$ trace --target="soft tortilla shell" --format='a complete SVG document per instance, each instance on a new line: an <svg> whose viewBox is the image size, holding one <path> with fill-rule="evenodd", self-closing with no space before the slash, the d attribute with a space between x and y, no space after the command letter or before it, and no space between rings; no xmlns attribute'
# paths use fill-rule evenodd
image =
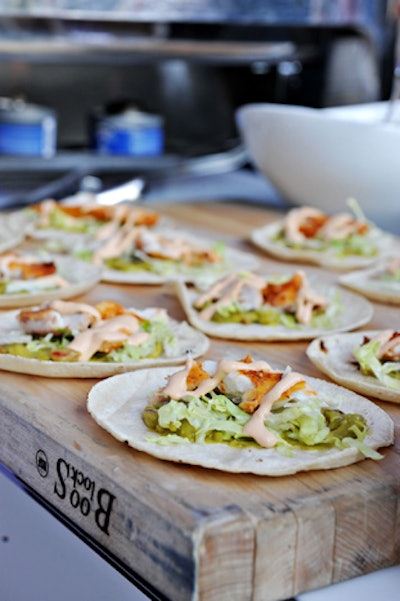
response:
<svg viewBox="0 0 400 601"><path fill-rule="evenodd" d="M384 401L388 401L400 403L400 391L388 388L378 381L375 377L362 374L355 363L355 359L352 354L354 348L362 343L365 336L371 337L379 333L376 331L362 331L362 332L325 336L314 340L308 347L306 351L307 355L311 361L320 371L328 376L334 381L359 393L368 395Z"/></svg>
<svg viewBox="0 0 400 601"><path fill-rule="evenodd" d="M84 294L98 283L101 277L101 268L89 263L71 257L65 256L50 257L46 256L44 260L55 260L57 268L57 274L62 276L68 281L68 285L64 287L41 292L22 293L14 294L0 295L0 308L11 307L20 307L34 305L39 305L46 301L57 299L67 299ZM38 260L43 260L39 257Z"/></svg>
<svg viewBox="0 0 400 601"><path fill-rule="evenodd" d="M258 248L279 259L287 261L291 261L314 264L345 271L355 269L361 269L370 265L380 258L382 252L386 251L395 242L395 237L380 231L374 233L375 242L379 249L379 255L374 257L348 256L341 258L336 256L334 250L319 251L315 250L289 248L283 244L275 242L274 238L282 229L283 221L278 221L256 229L251 232L250 236L251 240Z"/></svg>
<svg viewBox="0 0 400 601"><path fill-rule="evenodd" d="M109 378L97 384L90 390L87 401L87 409L97 423L119 440L138 450L143 451L160 459L200 466L235 473L251 473L260 475L279 476L291 474L301 471L336 468L360 461L365 457L354 448L311 451L296 451L295 455L289 457L281 454L276 449L236 448L221 444L184 443L180 444L160 445L149 440L151 433L142 421L141 414L151 395L164 385L167 377L179 368L159 368L151 370L142 370ZM364 414L372 430L364 442L376 449L393 443L393 423L390 417L380 408L366 399L334 384L313 378L307 378L310 384L320 393L335 399L336 403L346 412L354 412Z"/></svg>
<svg viewBox="0 0 400 601"><path fill-rule="evenodd" d="M173 286L185 312L188 320L194 327L213 337L240 340L262 340L266 341L283 340L302 340L311 339L326 333L326 329L316 329L302 324L297 328L288 328L282 325L272 326L257 324L217 323L200 319L198 312L192 307L194 300L200 295L195 290L188 287L181 281L175 281ZM353 330L369 322L373 313L373 308L371 304L360 296L346 291L340 291L341 298L344 308L343 313L338 317L337 326L329 332ZM318 284L318 292L323 295L327 295L332 286Z"/></svg>
<svg viewBox="0 0 400 601"><path fill-rule="evenodd" d="M366 297L379 302L396 305L400 305L400 281L383 281L376 278L377 274L382 273L382 267L375 266L368 269L359 270L344 274L339 277L339 283Z"/></svg>
<svg viewBox="0 0 400 601"><path fill-rule="evenodd" d="M199 357L209 349L209 340L204 334L195 330L187 324L184 324L184 329L180 328L181 336L178 341L177 355L152 359L144 359L137 362L116 363L108 362L74 362L48 361L5 354L0 354L0 369L20 373L57 378L102 378L137 369L156 366L181 364L185 362L189 353L194 357ZM10 332L16 331L16 316L19 311L8 311L0 314L0 343L6 342L5 336L11 336ZM171 320L172 329L183 325Z"/></svg>

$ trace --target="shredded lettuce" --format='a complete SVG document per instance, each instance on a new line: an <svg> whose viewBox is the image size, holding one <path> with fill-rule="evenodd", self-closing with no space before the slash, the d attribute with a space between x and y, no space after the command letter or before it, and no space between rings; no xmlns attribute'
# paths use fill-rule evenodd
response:
<svg viewBox="0 0 400 601"><path fill-rule="evenodd" d="M236 301L233 301L228 304L223 306L218 306L211 320L218 323L242 323L247 324L254 323L271 326L280 325L293 329L302 326L297 320L295 315L289 312L280 310L268 305L264 305L256 309L244 309L242 305ZM338 325L338 318L344 309L339 291L335 291L326 308L314 310L309 325L314 328L320 328L329 329Z"/></svg>
<svg viewBox="0 0 400 601"><path fill-rule="evenodd" d="M344 306L341 297L340 293L337 289L330 299L327 307L322 310L314 310L311 320L310 325L315 328L320 328L329 329L333 327L337 327L339 324L338 319L344 310Z"/></svg>
<svg viewBox="0 0 400 601"><path fill-rule="evenodd" d="M373 376L384 385L392 389L400 390L400 362L390 361L380 361L376 355L380 345L379 341L373 341L373 340L353 349L353 354L360 366L361 372L364 374Z"/></svg>
<svg viewBox="0 0 400 601"><path fill-rule="evenodd" d="M71 339L67 337L63 336L54 336L51 332L45 336L39 338L33 337L31 341L26 344L27 351L33 354L38 352L43 349L55 350L63 348L67 346Z"/></svg>
<svg viewBox="0 0 400 601"><path fill-rule="evenodd" d="M329 248L329 243L322 239L323 238L314 237L306 239L303 243L296 242L292 242L288 241L285 235L284 229L283 228L272 238L274 242L283 245L294 250L310 250L323 251Z"/></svg>
<svg viewBox="0 0 400 601"><path fill-rule="evenodd" d="M134 248L118 257L107 259L104 263L111 269L122 271L142 270L149 271L159 275L167 277L176 273L189 275L197 278L201 276L205 277L206 281L215 279L216 276L225 271L227 262L223 261L214 263L206 263L195 265L186 264L179 260L156 258L148 256L145 253L137 254ZM211 248L219 254L222 260L224 258L226 246L224 242L217 242Z"/></svg>
<svg viewBox="0 0 400 601"><path fill-rule="evenodd" d="M244 309L238 301L234 301L224 306L218 306L211 320L218 323L242 323L246 324L255 323L263 325L277 325L281 324L293 328L299 325L294 315L287 313L266 305L256 309Z"/></svg>
<svg viewBox="0 0 400 601"><path fill-rule="evenodd" d="M248 421L249 416L230 401L226 396L219 394L212 393L201 398L193 396L187 397L184 402L172 400L165 405L161 406L158 412L158 419L160 427L176 432L182 425L184 419L193 427L196 442L204 442L209 432L221 432L226 439L241 437L244 424Z"/></svg>
<svg viewBox="0 0 400 601"><path fill-rule="evenodd" d="M375 460L379 460L383 458L383 455L377 451L362 442L361 440L353 438L350 439L344 438L342 442L349 445L347 446L352 446L356 448L367 458Z"/></svg>
<svg viewBox="0 0 400 601"><path fill-rule="evenodd" d="M376 246L367 235L353 234L344 239L330 241L330 247L336 250L336 256L341 257L345 257L349 255L354 255L366 257L373 257L377 255L378 250Z"/></svg>
<svg viewBox="0 0 400 601"><path fill-rule="evenodd" d="M381 456L363 443L368 430L368 425L362 416L355 414L343 414L340 410L328 408L325 400L315 395L307 395L298 391L288 400L276 406L265 420L265 427L275 434L277 440L276 447L278 451L288 455L293 454L299 447L303 450L335 448L343 449L354 445L367 456L377 458ZM145 409L142 418L153 434L146 439L161 444L176 443L181 439L199 443L210 442L220 442L236 446L258 446L254 440L243 433L243 428L251 416L244 411L223 394L214 391L200 398L189 394L179 400L170 400L156 407L152 405Z"/></svg>
<svg viewBox="0 0 400 601"><path fill-rule="evenodd" d="M150 334L149 338L139 345L135 346L126 343L121 347L116 349L101 359L110 362L122 362L137 361L146 358L156 358L163 354L165 349L169 349L169 354L173 354L175 348L177 343L177 338L166 319L161 317L144 323L143 329Z"/></svg>
<svg viewBox="0 0 400 601"><path fill-rule="evenodd" d="M95 233L104 222L102 222L90 216L77 218L74 218L66 214L56 206L50 213L49 218L49 227L60 230L77 233L91 234Z"/></svg>
<svg viewBox="0 0 400 601"><path fill-rule="evenodd" d="M167 356L176 356L179 334L180 330L185 336L185 326L187 329L187 324L178 324L177 328L173 330L167 318L161 315L151 320L142 322L141 326L143 330L149 333L149 337L142 344L135 346L126 343L122 346L106 354L98 352L90 359L91 361L114 362L135 362L145 358L156 358L163 354ZM66 348L71 341L71 335L61 333L58 335L48 334L43 337L31 336L31 340L27 342L22 342L17 345L8 344L3 346L4 348L3 352L13 353L17 355L22 355L33 358L46 358L51 359L51 355L52 351L58 351ZM47 351L45 356L42 351Z"/></svg>
<svg viewBox="0 0 400 601"><path fill-rule="evenodd" d="M295 250L309 250L324 251L331 250L335 251L335 255L340 258L352 255L367 257L373 257L377 255L378 249L376 245L368 235L353 234L344 239L335 239L327 241L317 237L308 239L303 244L297 243L292 243L286 240L282 231L280 235L276 236L275 241Z"/></svg>
<svg viewBox="0 0 400 601"><path fill-rule="evenodd" d="M302 243L291 243L286 239L284 229L282 229L274 238L275 241L293 249L302 250L306 249L311 250L325 251L330 249L334 250L337 258L353 255L368 257L376 256L378 252L378 248L374 240L374 236L367 233L366 235L354 233L342 239L325 240L317 236L307 239ZM368 222L358 202L352 198L348 198L347 203L358 221L368 223Z"/></svg>
<svg viewBox="0 0 400 601"><path fill-rule="evenodd" d="M300 442L308 446L313 446L323 443L329 434L329 430L324 415L321 410L321 401L316 397L311 397L307 401L299 403L287 403L282 410L276 411L272 411L267 417L266 424L280 439L285 438L289 440Z"/></svg>

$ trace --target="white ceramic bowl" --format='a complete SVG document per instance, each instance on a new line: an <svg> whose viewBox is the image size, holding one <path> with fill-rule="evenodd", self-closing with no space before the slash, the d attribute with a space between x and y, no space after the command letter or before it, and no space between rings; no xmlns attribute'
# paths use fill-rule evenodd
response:
<svg viewBox="0 0 400 601"><path fill-rule="evenodd" d="M383 122L387 102L330 109L315 109L296 106L272 104L250 104L239 108L237 112L237 123L250 158L285 200L298 205L306 204L317 207L329 213L347 209L347 199L351 197L356 199L367 217L382 227L400 235L400 123L397 119L387 123Z"/></svg>

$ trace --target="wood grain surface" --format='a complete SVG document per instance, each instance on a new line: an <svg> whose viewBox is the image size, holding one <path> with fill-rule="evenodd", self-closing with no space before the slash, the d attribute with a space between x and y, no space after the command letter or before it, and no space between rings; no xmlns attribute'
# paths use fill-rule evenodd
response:
<svg viewBox="0 0 400 601"><path fill-rule="evenodd" d="M400 404L378 402L394 419L396 435L394 446L384 450L384 459L378 462L367 460L349 467L276 478L232 474L160 461L123 445L99 427L88 414L85 406L87 393L97 380L66 380L27 376L3 371L0 375L0 460L89 537L114 555L121 564L141 576L170 601L280 601L299 593L355 577L400 562ZM258 255L266 270L289 272L292 266L269 258L251 246L248 237L250 230L276 218L277 214L263 207L225 201L152 205L184 227ZM207 357L218 358L236 348L239 357L248 352L283 365L289 364L309 375L324 378L305 356L306 342L274 343L241 343L214 339ZM164 305L176 319L184 319L179 303L166 286L99 285L81 298L90 302L111 299L132 306ZM399 308L375 304L373 319L364 329L395 327ZM323 272L319 267L309 267L308 272ZM330 272L333 282L338 273Z"/></svg>

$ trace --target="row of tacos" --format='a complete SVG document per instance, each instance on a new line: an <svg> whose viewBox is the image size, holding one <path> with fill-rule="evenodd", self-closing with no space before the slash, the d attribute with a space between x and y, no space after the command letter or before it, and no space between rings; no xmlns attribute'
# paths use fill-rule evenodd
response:
<svg viewBox="0 0 400 601"><path fill-rule="evenodd" d="M117 438L160 458L227 470L278 476L303 470L337 467L368 457L381 458L376 449L393 443L393 422L385 412L361 394L396 402L400 400L397 386L400 342L394 330L384 342L391 342L389 355L384 355L376 339L380 333L349 332L369 323L374 309L366 297L396 304L400 296L400 275L396 260L397 238L379 231L371 224L348 213L333 218L307 206L292 211L283 220L251 232L253 244L276 257L293 262L309 262L346 272L338 277L338 286L314 278L303 269L280 273L260 273L260 262L254 255L197 237L164 221L157 212L134 206L103 207L90 203L84 206L46 202L12 216L12 231L22 231L38 244L41 253L5 252L0 270L6 283L0 296L0 307L15 307L0 314L0 369L52 377L108 377L94 386L88 397L88 410L95 420ZM306 355L321 371L342 386L314 379L246 357L235 357L223 364L200 360L209 348L209 337L254 341L312 340ZM84 293L99 281L154 284L170 282L185 311L187 322L177 323L160 307L142 310L110 301L94 306L66 300ZM362 350L360 360L354 348L372 346L379 358ZM385 296L379 297L380 284L369 286L368 279L384 281ZM251 425L258 420L262 436L251 434ZM179 396L170 394L171 386L179 379ZM265 434L275 443L266 447L261 442ZM373 266L358 273L359 267Z"/></svg>

